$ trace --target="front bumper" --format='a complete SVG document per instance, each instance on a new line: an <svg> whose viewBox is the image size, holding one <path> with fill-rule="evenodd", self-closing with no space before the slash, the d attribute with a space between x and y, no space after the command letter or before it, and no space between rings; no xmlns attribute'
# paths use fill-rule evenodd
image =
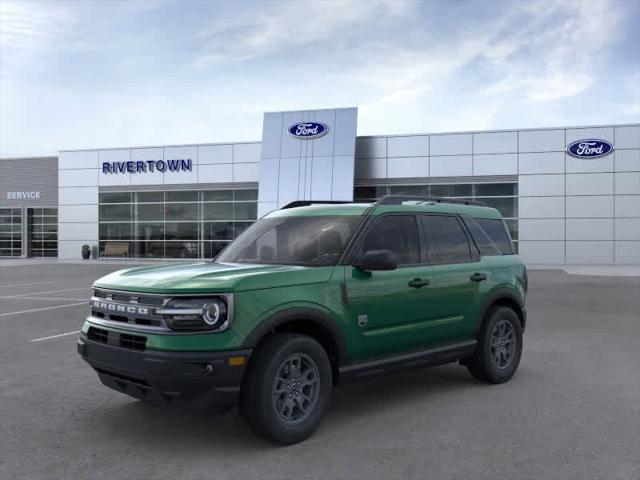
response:
<svg viewBox="0 0 640 480"><path fill-rule="evenodd" d="M77 344L78 353L96 371L101 382L110 388L137 398L157 403L176 403L190 408L203 409L226 405L237 397L245 368L251 353L251 349L211 352L174 352L149 350L139 351L90 340L82 333ZM244 359L240 365L239 356ZM228 361L232 356L234 361Z"/></svg>

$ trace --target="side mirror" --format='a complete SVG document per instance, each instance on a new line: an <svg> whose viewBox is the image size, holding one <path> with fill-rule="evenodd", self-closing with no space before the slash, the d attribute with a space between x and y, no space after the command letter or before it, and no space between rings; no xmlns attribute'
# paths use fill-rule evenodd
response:
<svg viewBox="0 0 640 480"><path fill-rule="evenodd" d="M389 250L371 250L366 252L355 262L353 266L363 271L390 270L395 270L398 266L398 256Z"/></svg>

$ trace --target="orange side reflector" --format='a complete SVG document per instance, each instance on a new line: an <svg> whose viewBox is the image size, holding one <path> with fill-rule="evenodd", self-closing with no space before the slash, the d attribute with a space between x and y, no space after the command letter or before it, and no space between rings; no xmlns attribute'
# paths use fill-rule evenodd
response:
<svg viewBox="0 0 640 480"><path fill-rule="evenodd" d="M229 366L239 366L244 364L245 362L245 357L243 356L236 356L234 357L229 357L228 362Z"/></svg>

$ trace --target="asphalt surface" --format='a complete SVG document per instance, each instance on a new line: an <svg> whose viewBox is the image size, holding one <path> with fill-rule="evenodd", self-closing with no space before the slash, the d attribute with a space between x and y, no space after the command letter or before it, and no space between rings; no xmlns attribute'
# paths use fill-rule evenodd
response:
<svg viewBox="0 0 640 480"><path fill-rule="evenodd" d="M113 265L44 265L18 266L0 261L0 479L72 478L77 479L153 478L158 479L344 479L348 478L483 479L640 479L640 278L577 276L558 271L530 271L529 320L522 363L515 377L504 385L490 386L474 381L464 368L454 365L403 373L335 389L332 409L315 435L304 443L281 448L257 438L245 427L235 409L220 415L195 415L169 408L150 406L103 387L91 369L76 355L76 334L86 313L91 281L120 267Z"/></svg>

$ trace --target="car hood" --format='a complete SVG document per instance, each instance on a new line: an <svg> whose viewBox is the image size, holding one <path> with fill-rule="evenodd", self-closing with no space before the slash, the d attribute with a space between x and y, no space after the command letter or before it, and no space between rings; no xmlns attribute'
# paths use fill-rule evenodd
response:
<svg viewBox="0 0 640 480"><path fill-rule="evenodd" d="M94 283L94 287L150 293L197 293L228 292L282 287L287 286L320 283L329 280L334 267L309 267L282 265L263 265L198 262L200 263L145 266L116 271L99 279Z"/></svg>

